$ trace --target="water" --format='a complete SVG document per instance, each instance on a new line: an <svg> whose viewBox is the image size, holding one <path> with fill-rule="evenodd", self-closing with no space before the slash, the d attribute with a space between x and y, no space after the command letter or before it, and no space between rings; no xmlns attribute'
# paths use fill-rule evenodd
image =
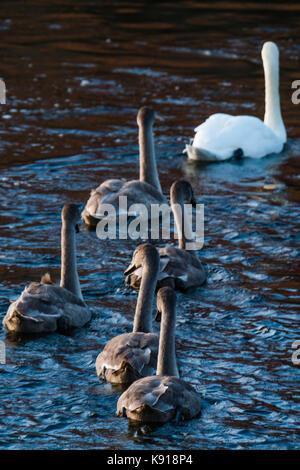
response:
<svg viewBox="0 0 300 470"><path fill-rule="evenodd" d="M68 335L54 334L37 339L14 339L1 330L0 339L6 343L7 364L1 365L0 449L245 449L299 449L299 367L292 363L292 343L299 339L299 232L300 200L299 181L300 141L298 129L300 107L291 103L291 82L299 78L300 19L298 2L264 5L230 2L200 4L191 1L171 2L156 5L140 2L53 1L50 6L37 0L29 6L13 0L2 2L0 33L1 62L0 74L7 84L7 105L1 108L0 177L0 294L1 320L6 313L10 299L15 299L30 281L37 280L47 269L59 280L60 254L60 210L64 202L86 202L90 190L106 178L115 177L136 178L138 159L136 112L141 105L150 104L156 112L155 130L158 165L164 194L176 178L187 178L194 186L197 199L205 204L205 245L200 255L207 263L209 270L208 284L186 295L178 294L177 347L182 377L194 385L202 396L204 405L201 417L186 423L166 425L156 429L130 427L126 419L115 417L115 410L119 391L99 382L95 374L94 363L98 353L110 338L131 329L137 293L125 289L122 272L127 266L135 246L133 242L100 242L93 233L82 230L78 237L78 265L84 297L95 313L89 325ZM282 111L288 134L288 145L284 153L257 161L249 159L197 166L187 164L181 150L193 134L192 129L213 112L246 113L264 117L264 85L260 49L264 40L275 40L280 47Z"/></svg>

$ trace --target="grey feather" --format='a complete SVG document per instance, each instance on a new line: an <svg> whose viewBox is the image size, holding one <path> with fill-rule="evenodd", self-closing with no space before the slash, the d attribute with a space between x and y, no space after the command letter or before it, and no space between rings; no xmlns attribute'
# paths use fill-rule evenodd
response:
<svg viewBox="0 0 300 470"><path fill-rule="evenodd" d="M159 340L158 335L151 333L134 332L120 335L114 338L108 342L101 353L97 356L96 365L97 375L110 382L121 383L129 383L147 375L153 375L156 370Z"/></svg>
<svg viewBox="0 0 300 470"><path fill-rule="evenodd" d="M199 415L201 408L201 398L192 386L177 377L169 376L154 376L142 378L133 383L120 397L117 404L117 415L122 416L126 416L133 421L152 422L163 423L176 418L180 414L181 419L190 419Z"/></svg>
<svg viewBox="0 0 300 470"><path fill-rule="evenodd" d="M117 216L119 213L119 197L123 196L127 196L127 208L134 204L144 204L148 211L149 218L151 216L151 204L167 204L167 199L153 186L145 182L142 182L138 180L128 181L114 180L108 180L103 183L97 188L91 192L91 195L85 206L82 216L85 222L90 225L96 225L103 216L104 213L103 204L110 204L114 206Z"/></svg>
<svg viewBox="0 0 300 470"><path fill-rule="evenodd" d="M40 283L31 283L23 292L19 298L11 304L3 321L4 326L8 329L21 333L37 333L52 332L58 330L66 330L75 327L81 327L91 319L91 313L84 301L66 289L57 285Z"/></svg>
<svg viewBox="0 0 300 470"><path fill-rule="evenodd" d="M157 289L159 289L167 279L174 281L174 288L181 290L185 290L189 288L201 286L206 280L207 276L207 271L204 265L198 257L196 253L188 251L172 246L167 246L158 249L160 257L160 270L157 285ZM142 272L139 267L127 276L125 282L133 288L138 289L140 286Z"/></svg>

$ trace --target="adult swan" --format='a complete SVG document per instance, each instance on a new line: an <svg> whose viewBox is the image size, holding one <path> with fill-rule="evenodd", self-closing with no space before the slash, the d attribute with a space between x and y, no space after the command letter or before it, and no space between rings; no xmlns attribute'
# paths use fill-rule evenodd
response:
<svg viewBox="0 0 300 470"><path fill-rule="evenodd" d="M286 141L286 131L281 114L279 90L279 53L278 48L274 42L267 42L263 44L262 52L262 56L265 78L265 111L264 122L258 118L253 116L233 116L226 114L213 114L203 123L195 129L196 134L191 145L187 145L185 150L188 154L188 158L192 160L213 161L220 161L228 159L235 156L242 156L256 158L261 158L269 154L281 152Z"/></svg>

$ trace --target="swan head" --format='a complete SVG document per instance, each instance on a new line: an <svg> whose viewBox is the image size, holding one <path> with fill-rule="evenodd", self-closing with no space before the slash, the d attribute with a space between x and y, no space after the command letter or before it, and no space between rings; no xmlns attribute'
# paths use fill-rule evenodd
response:
<svg viewBox="0 0 300 470"><path fill-rule="evenodd" d="M77 233L79 231L80 213L80 206L76 204L65 204L63 207L61 215L62 216L62 220L63 222L73 226L75 226L74 227Z"/></svg>
<svg viewBox="0 0 300 470"><path fill-rule="evenodd" d="M158 273L160 263L160 259L159 254L156 248L150 243L145 243L140 245L135 249L130 266L126 270L124 273L125 277L130 274L138 268L146 265L154 267Z"/></svg>
<svg viewBox="0 0 300 470"><path fill-rule="evenodd" d="M263 62L265 62L277 64L279 59L279 50L277 46L274 42L269 41L264 43L261 53Z"/></svg>
<svg viewBox="0 0 300 470"><path fill-rule="evenodd" d="M194 208L196 205L196 201L194 196L193 189L191 185L188 181L184 180L176 180L172 185L170 191L170 196L172 203L181 202L184 204L191 204Z"/></svg>
<svg viewBox="0 0 300 470"><path fill-rule="evenodd" d="M159 289L157 295L157 312L155 320L157 321L161 321L161 315L163 312L166 305L168 306L171 311L175 311L176 301L176 294L174 290L170 286L166 286Z"/></svg>
<svg viewBox="0 0 300 470"><path fill-rule="evenodd" d="M145 106L139 109L137 116L137 122L138 126L152 126L154 121L154 113L152 109L152 108Z"/></svg>

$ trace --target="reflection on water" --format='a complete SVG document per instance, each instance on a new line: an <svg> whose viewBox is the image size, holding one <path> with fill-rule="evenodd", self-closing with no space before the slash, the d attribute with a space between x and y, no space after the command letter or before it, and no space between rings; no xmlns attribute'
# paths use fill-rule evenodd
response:
<svg viewBox="0 0 300 470"><path fill-rule="evenodd" d="M155 428L130 426L126 420L115 417L116 401L121 391L97 380L94 365L98 352L110 338L131 329L137 294L124 286L123 272L135 247L132 241L100 242L93 232L82 230L78 237L78 266L85 299L94 310L92 321L86 327L67 335L56 334L34 338L17 338L0 331L0 339L6 342L7 363L1 367L0 448L16 449L103 448L120 449L297 448L299 369L291 361L293 342L300 338L296 314L299 303L299 200L300 140L297 132L300 108L291 103L291 82L299 77L299 6L292 2L267 6L244 3L166 2L162 5L132 2L54 1L47 6L39 0L26 7L15 1L3 2L0 25L1 75L7 86L7 105L1 110L0 173L0 302L2 319L11 299L15 299L28 282L38 279L48 268L57 280L60 274L60 209L64 202L86 202L90 190L106 178L115 177L136 178L138 156L136 114L142 104L152 105L156 112L155 130L158 165L165 195L174 179L184 177L193 184L198 201L205 204L205 246L200 254L207 263L210 272L207 285L178 297L177 348L182 376L191 382L203 397L204 406L200 419ZM289 136L286 152L258 161L247 159L207 165L191 165L181 153L195 126L213 112L248 113L264 117L264 87L260 48L264 40L275 40L280 47L282 112Z"/></svg>

